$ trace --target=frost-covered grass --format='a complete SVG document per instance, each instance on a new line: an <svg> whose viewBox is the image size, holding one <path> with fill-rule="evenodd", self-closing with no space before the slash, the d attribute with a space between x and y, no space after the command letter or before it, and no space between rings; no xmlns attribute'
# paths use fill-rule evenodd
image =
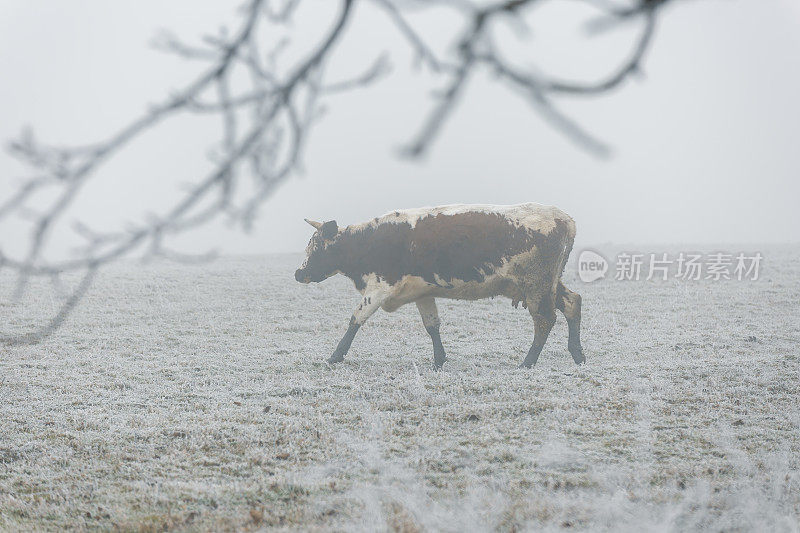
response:
<svg viewBox="0 0 800 533"><path fill-rule="evenodd" d="M584 286L569 271L564 280L584 297L583 335L588 364L577 368L566 350L566 324L561 316L536 368L517 369L533 337L531 316L502 299L473 302L439 301L443 336L449 359L441 373L432 371L430 342L413 305L390 315L379 311L360 332L346 361L332 369L324 364L345 328L358 294L344 278L304 287L292 279L300 256L221 260L202 266L122 264L105 272L81 307L55 337L39 345L0 350L0 529L243 530L264 528L366 530L624 530L797 530L800 510L800 248L767 249L762 279L756 282L600 282ZM50 285L35 286L23 305L10 305L11 279L0 274L0 319L4 332L24 327L56 305Z"/></svg>

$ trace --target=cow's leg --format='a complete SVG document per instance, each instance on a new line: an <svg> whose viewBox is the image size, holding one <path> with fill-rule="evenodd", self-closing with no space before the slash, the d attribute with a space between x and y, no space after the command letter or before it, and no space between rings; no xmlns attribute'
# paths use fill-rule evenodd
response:
<svg viewBox="0 0 800 533"><path fill-rule="evenodd" d="M535 331L534 340L530 348L528 353L521 366L529 368L535 364L547 340L549 334L555 322L555 315L553 302L553 298L545 296L537 306L529 305L529 311L534 321Z"/></svg>
<svg viewBox="0 0 800 533"><path fill-rule="evenodd" d="M365 321L377 310L384 298L384 292L377 292L368 293L363 297L361 302L354 312L349 323L349 327L332 355L327 362L332 364L343 361L345 355L349 350L353 340L358 330Z"/></svg>
<svg viewBox="0 0 800 533"><path fill-rule="evenodd" d="M583 353L580 337L581 307L581 297L579 294L569 290L559 280L555 305L557 309L561 310L567 321L569 330L568 349L577 365L585 362L585 357Z"/></svg>
<svg viewBox="0 0 800 533"><path fill-rule="evenodd" d="M437 369L441 367L446 360L445 352L441 341L439 329L440 325L440 321L434 297L424 297L415 302L422 318L423 323L433 342L434 358L434 364Z"/></svg>

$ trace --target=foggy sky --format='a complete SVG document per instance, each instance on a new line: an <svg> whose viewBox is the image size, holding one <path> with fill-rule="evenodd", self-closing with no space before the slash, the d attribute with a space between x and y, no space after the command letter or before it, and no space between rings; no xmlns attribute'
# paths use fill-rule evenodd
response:
<svg viewBox="0 0 800 533"><path fill-rule="evenodd" d="M342 227L395 209L453 203L511 204L531 201L559 206L577 219L579 243L742 243L797 242L800 157L800 1L697 0L676 3L663 12L641 76L608 97L560 100L560 108L614 148L613 157L604 161L584 152L548 126L521 97L487 76L476 79L423 162L398 158L397 150L417 132L430 106L431 78L413 68L412 53L381 10L360 2L345 39L336 47L327 79L336 80L362 71L382 50L391 52L393 73L372 87L325 99L327 114L313 129L304 156L304 173L289 180L264 206L255 229L249 236L220 224L197 231L179 242L185 249L201 251L215 247L228 254L302 251L312 230L301 219L336 220ZM102 139L203 68L160 53L147 46L159 28L170 28L185 39L195 38L231 21L232 3L191 0L120 2L89 0L78 2L7 0L0 4L0 140L8 140L30 124L41 139L59 144L80 144ZM168 206L181 184L202 176L209 165L203 156L213 130L184 121L151 133L98 175L72 214L108 229ZM625 59L639 28L632 25L602 37L586 38L576 20L580 3L550 2L531 15L532 34L524 45L539 68L565 77L594 79ZM3 153L0 157L0 198L6 197L24 170ZM0 244L4 250L18 249L27 237L18 226L0 225ZM324 29L333 17L337 3L313 0L317 29ZM433 19L421 27L433 42L442 38L436 27L447 23ZM321 35L305 28L302 40Z"/></svg>

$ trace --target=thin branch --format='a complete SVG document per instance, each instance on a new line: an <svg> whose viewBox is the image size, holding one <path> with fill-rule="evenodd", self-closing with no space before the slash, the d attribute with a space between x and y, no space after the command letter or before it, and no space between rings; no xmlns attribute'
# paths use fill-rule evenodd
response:
<svg viewBox="0 0 800 533"><path fill-rule="evenodd" d="M54 317L45 325L25 334L17 335L0 336L0 344L9 345L17 345L34 344L49 336L58 329L90 288L97 272L97 265L91 265L75 288L59 309Z"/></svg>
<svg viewBox="0 0 800 533"><path fill-rule="evenodd" d="M618 86L631 75L639 71L645 54L652 40L656 22L655 12L649 8L644 14L645 26L631 56L619 69L604 80L587 84L554 80L550 80L545 83L545 91L568 94L589 95L608 92Z"/></svg>
<svg viewBox="0 0 800 533"><path fill-rule="evenodd" d="M434 109L427 118L420 132L412 143L402 151L403 155L411 157L418 157L422 155L430 145L455 107L458 97L465 87L468 75L470 74L472 61L463 65L452 79L448 87L443 93Z"/></svg>
<svg viewBox="0 0 800 533"><path fill-rule="evenodd" d="M379 56L368 69L356 77L348 80L334 82L321 87L320 91L328 94L347 91L368 85L387 75L391 70L391 64L388 54L384 53Z"/></svg>
<svg viewBox="0 0 800 533"><path fill-rule="evenodd" d="M390 0L377 0L377 3L386 10L402 34L410 43L416 52L419 58L425 63L435 72L441 71L443 67L431 49L416 32L411 25L407 22L398 9Z"/></svg>

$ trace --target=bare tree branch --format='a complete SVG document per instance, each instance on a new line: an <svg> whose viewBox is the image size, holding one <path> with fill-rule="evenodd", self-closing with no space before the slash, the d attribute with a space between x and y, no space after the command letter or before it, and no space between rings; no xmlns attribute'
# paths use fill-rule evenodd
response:
<svg viewBox="0 0 800 533"><path fill-rule="evenodd" d="M18 297L31 276L50 276L64 272L85 271L85 276L50 323L32 333L0 337L0 342L15 344L47 336L58 326L88 288L98 267L119 258L149 241L148 256L176 257L175 252L167 252L161 240L167 235L201 226L223 213L230 200L230 191L239 164L252 156L257 157L264 137L284 129L280 117L286 117L295 133L288 163L271 168L262 166L264 186L257 196L262 198L288 175L294 164L308 121L297 121L295 96L303 91L316 93L318 89L311 73L322 63L341 34L352 11L353 0L345 0L332 29L311 54L297 66L285 80L265 91L259 82L265 78L259 71L252 77L259 81L256 91L243 98L231 94L229 82L231 71L238 66L253 69L254 61L241 62L242 50L253 36L263 12L263 0L253 0L249 5L243 25L232 41L218 44L215 64L185 89L162 104L154 107L96 148L80 154L64 151L56 164L51 162L51 149L37 146L31 139L25 138L14 147L53 175L47 178L37 178L25 183L11 199L2 205L2 216L23 210L25 201L33 192L58 178L62 189L55 202L34 221L29 250L24 260L15 260L3 255L0 265L18 272ZM214 104L223 120L222 145L226 154L211 174L193 186L171 210L123 233L105 234L79 224L78 231L89 243L81 257L53 262L42 261L41 252L53 225L71 204L94 171L104 162L124 148L126 144L151 127L179 111L193 111L197 106L196 99L210 87L216 87L217 98ZM254 107L252 125L243 135L239 135L236 111L248 106ZM255 209L250 199L241 209L242 224L249 224ZM219 198L208 208L192 214L213 193ZM376 74L348 82L350 88L373 81ZM70 162L78 158L77 165L62 173L63 161ZM173 52L182 53L187 49L174 45ZM314 98L305 102L310 107L317 105ZM313 115L313 108L303 114Z"/></svg>
<svg viewBox="0 0 800 533"><path fill-rule="evenodd" d="M645 53L651 41L655 27L656 18L653 9L647 9L641 12L645 20L645 26L631 56L622 66L619 70L613 73L606 79L595 83L585 84L552 80L547 82L546 87L548 91L569 94L596 94L610 91L619 85L630 75L639 71Z"/></svg>
<svg viewBox="0 0 800 533"><path fill-rule="evenodd" d="M604 79L593 83L568 82L530 71L522 72L512 67L492 46L487 31L496 19L504 17L519 17L522 10L534 4L538 0L506 0L477 9L470 5L446 3L466 15L468 23L458 39L454 58L445 63L435 59L437 65L447 64L449 68L437 68L438 72L448 78L447 88L438 96L420 131L403 153L412 157L422 156L428 150L445 123L465 89L466 81L478 67L485 66L527 96L542 117L579 146L597 155L603 156L609 153L608 147L559 111L553 102L553 97L559 95L594 96L609 92L618 86L632 74L639 71L643 57L652 39L656 17L656 9L669 0L641 0L631 7L602 6L609 20L618 21L642 17L645 21L642 33L635 45L631 57L617 70ZM411 32L407 23L400 15L398 7L389 0L376 0L390 12L391 18L416 51L431 63L435 56L416 33Z"/></svg>

